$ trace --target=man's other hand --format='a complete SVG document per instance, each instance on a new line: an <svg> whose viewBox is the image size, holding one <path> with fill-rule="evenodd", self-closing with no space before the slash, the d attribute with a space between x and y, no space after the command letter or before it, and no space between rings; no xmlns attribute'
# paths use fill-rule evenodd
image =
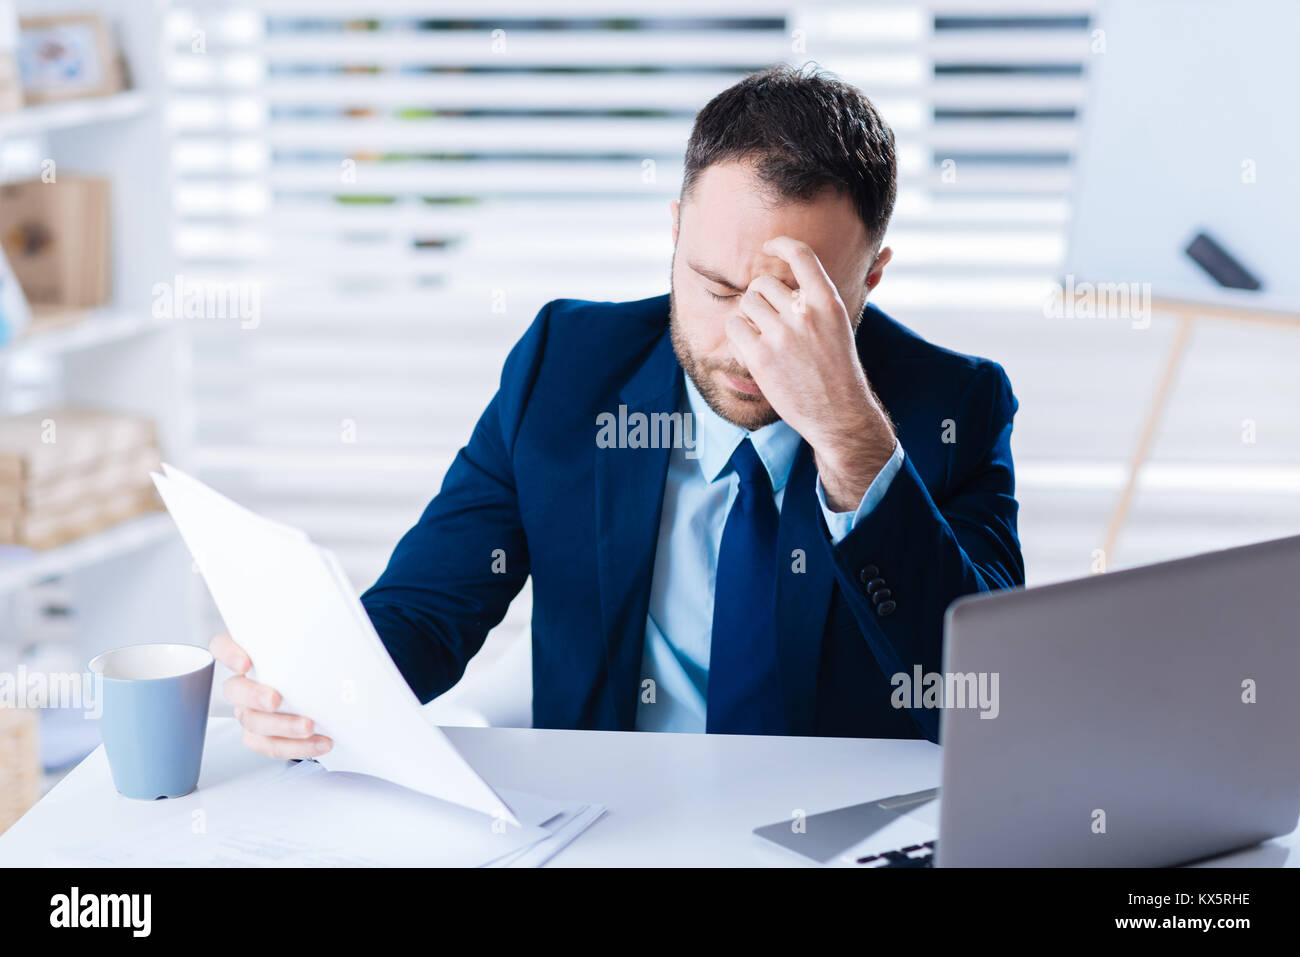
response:
<svg viewBox="0 0 1300 957"><path fill-rule="evenodd" d="M314 734L314 722L308 717L278 713L283 697L274 689L251 680L245 675L253 665L250 656L227 634L219 634L211 640L209 648L215 658L235 673L223 684L223 696L234 708L235 716L243 727L243 744L254 751L272 758L287 759L303 759L316 758L330 750L333 741L322 735Z"/></svg>

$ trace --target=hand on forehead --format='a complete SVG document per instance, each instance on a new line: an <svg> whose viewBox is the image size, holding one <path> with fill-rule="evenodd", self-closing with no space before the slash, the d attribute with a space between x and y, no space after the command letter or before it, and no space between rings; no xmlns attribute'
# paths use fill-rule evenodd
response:
<svg viewBox="0 0 1300 957"><path fill-rule="evenodd" d="M829 287L838 291L853 284L865 271L865 266L846 263L842 257L822 254L804 240L784 234L745 240L744 246L730 256L689 254L686 261L689 267L708 280L734 291L743 291L756 279L762 276L773 277L793 290L804 288L823 292Z"/></svg>
<svg viewBox="0 0 1300 957"><path fill-rule="evenodd" d="M688 263L699 272L732 288L744 288L758 275L771 275L792 288L799 287L799 270L792 267L790 242L772 245L769 241L785 237L808 245L834 285L842 289L858 283L870 265L870 250L865 229L848 198L829 190L806 202L777 200L742 167L725 165L706 170L682 211L681 222Z"/></svg>

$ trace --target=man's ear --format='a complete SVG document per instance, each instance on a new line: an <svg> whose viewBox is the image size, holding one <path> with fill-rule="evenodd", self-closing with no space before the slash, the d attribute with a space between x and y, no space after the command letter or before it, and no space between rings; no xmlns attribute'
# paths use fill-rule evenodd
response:
<svg viewBox="0 0 1300 957"><path fill-rule="evenodd" d="M672 240L675 248L678 239L680 210L680 203L678 199L672 199L670 202L670 209L672 220Z"/></svg>
<svg viewBox="0 0 1300 957"><path fill-rule="evenodd" d="M878 253L867 276L866 286L868 293L874 289L882 279L884 268L892 260L892 248L884 247Z"/></svg>

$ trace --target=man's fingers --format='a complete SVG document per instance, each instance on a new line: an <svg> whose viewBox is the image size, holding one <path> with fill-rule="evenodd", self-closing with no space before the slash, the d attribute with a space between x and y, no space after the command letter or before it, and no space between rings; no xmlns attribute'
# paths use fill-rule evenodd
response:
<svg viewBox="0 0 1300 957"><path fill-rule="evenodd" d="M332 741L324 736L316 736L306 739L294 739L261 735L244 728L243 744L250 749L266 756L278 759L301 759L314 758L328 752L332 746Z"/></svg>
<svg viewBox="0 0 1300 957"><path fill-rule="evenodd" d="M782 324L782 320L777 307L751 283L750 287L740 298L738 306L740 314L749 319L761 335L776 325Z"/></svg>
<svg viewBox="0 0 1300 957"><path fill-rule="evenodd" d="M252 664L249 655L226 634L214 636L209 647L214 657L236 673L223 684L224 698L235 707L235 715L243 727L243 744L253 751L276 759L299 759L314 758L329 752L333 742L323 735L313 734L315 724L307 717L275 713L282 703L282 696L274 689L253 681L245 676Z"/></svg>
<svg viewBox="0 0 1300 957"><path fill-rule="evenodd" d="M733 314L727 321L725 328L728 338L741 354L741 358L746 360L757 344L759 333L751 321L741 314Z"/></svg>
<svg viewBox="0 0 1300 957"><path fill-rule="evenodd" d="M209 650L215 658L238 675L246 673L251 667L251 659L243 649L227 634L219 634L212 639L209 646Z"/></svg>
<svg viewBox="0 0 1300 957"><path fill-rule="evenodd" d="M747 298L752 302L756 299L762 300L777 316L788 314L793 319L797 312L797 304L802 301L802 296L775 276L763 274L751 281L744 296L741 301L743 306Z"/></svg>
<svg viewBox="0 0 1300 957"><path fill-rule="evenodd" d="M810 306L828 306L840 300L839 293L812 248L804 242L785 236L779 236L766 241L763 247L764 252L776 256L789 264L799 288Z"/></svg>
<svg viewBox="0 0 1300 957"><path fill-rule="evenodd" d="M230 704L261 711L274 712L279 708L282 699L279 693L273 689L240 675L236 675L226 680L223 686L224 697Z"/></svg>
<svg viewBox="0 0 1300 957"><path fill-rule="evenodd" d="M300 739L311 737L314 729L314 724L311 719L301 716L267 712L249 708L239 708L237 716L245 729L264 736Z"/></svg>
<svg viewBox="0 0 1300 957"><path fill-rule="evenodd" d="M752 323L743 314L733 314L726 322L726 332L729 340L738 354L738 358L745 364L751 376L756 376L761 356L761 336Z"/></svg>

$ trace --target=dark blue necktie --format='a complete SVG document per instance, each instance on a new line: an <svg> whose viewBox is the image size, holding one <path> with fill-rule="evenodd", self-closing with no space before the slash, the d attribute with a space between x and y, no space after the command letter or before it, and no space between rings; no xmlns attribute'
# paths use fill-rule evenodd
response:
<svg viewBox="0 0 1300 957"><path fill-rule="evenodd" d="M734 451L729 463L739 477L739 488L724 528L718 559L707 695L707 729L708 733L779 734L785 731L777 668L775 622L778 515L768 474L748 437Z"/></svg>

